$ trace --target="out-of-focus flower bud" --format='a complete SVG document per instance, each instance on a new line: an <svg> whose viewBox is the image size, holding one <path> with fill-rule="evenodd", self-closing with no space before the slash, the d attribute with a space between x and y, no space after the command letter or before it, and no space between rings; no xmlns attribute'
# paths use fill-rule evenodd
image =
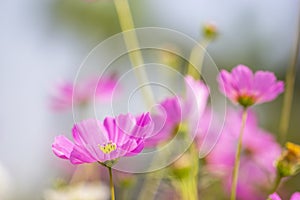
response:
<svg viewBox="0 0 300 200"><path fill-rule="evenodd" d="M282 154L278 160L276 164L277 171L279 175L283 177L296 175L296 174L300 172L300 146L296 144L289 142L286 145L286 149L284 150Z"/></svg>
<svg viewBox="0 0 300 200"><path fill-rule="evenodd" d="M202 32L205 39L213 40L217 37L218 33L218 31L217 26L213 23L209 22L211 23L205 23L202 28Z"/></svg>

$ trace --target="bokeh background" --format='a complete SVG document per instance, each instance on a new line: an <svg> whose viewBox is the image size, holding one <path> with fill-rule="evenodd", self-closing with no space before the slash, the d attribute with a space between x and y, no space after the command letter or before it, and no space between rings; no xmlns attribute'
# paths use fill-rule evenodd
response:
<svg viewBox="0 0 300 200"><path fill-rule="evenodd" d="M51 186L53 180L58 176L62 161L55 158L51 150L51 144L55 135L68 132L72 125L73 120L71 112L58 113L52 112L49 108L49 100L50 92L57 80L66 79L73 80L82 61L96 45L110 36L120 32L119 24L112 0L85 1L81 0L11 0L1 2L0 11L0 42L1 46L0 59L0 90L1 94L0 103L0 193L7 193L6 199L42 199L44 189ZM191 0L184 1L164 0L131 0L130 2L136 27L160 27L173 29L184 33L197 40L200 38L200 29L205 22L212 21L216 24L220 33L218 37L207 49L218 67L229 69L240 63L250 66L254 70L260 69L274 71L280 79L284 79L286 70L290 63L292 48L297 32L297 17L300 5L299 0L274 1L242 0L217 1ZM282 96L275 101L257 108L261 125L266 129L277 135L282 103ZM288 139L300 144L300 127L299 123L300 113L300 85L299 70L297 70L295 93ZM286 183L290 191L300 189L299 175Z"/></svg>

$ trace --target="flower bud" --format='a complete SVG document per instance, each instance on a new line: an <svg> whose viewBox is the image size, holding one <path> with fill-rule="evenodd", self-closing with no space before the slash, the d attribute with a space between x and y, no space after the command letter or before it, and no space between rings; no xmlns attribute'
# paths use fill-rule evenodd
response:
<svg viewBox="0 0 300 200"><path fill-rule="evenodd" d="M217 26L213 23L205 23L202 28L202 32L204 36L204 38L212 40L216 38L218 34Z"/></svg>
<svg viewBox="0 0 300 200"><path fill-rule="evenodd" d="M296 174L300 172L300 146L296 144L289 142L287 143L286 144L286 148L283 152L276 164L277 171L279 174L279 175L283 177L296 175Z"/></svg>

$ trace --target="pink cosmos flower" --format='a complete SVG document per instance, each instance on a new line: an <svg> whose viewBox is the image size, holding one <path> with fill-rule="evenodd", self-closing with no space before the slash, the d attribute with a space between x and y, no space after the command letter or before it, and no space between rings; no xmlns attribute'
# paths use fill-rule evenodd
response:
<svg viewBox="0 0 300 200"><path fill-rule="evenodd" d="M262 192L264 188L270 185L276 174L274 163L280 154L281 150L280 145L275 142L274 136L258 127L256 117L253 112L249 112L248 118L246 122L242 144L242 149L238 181L237 190L237 197L241 199L257 200L264 199L266 194ZM223 184L226 191L230 193L232 177L232 171L234 166L236 147L239 135L239 131L236 127L237 124L241 124L241 113L231 110L227 114L224 127L218 142L212 151L206 158L208 168L212 173L221 178Z"/></svg>
<svg viewBox="0 0 300 200"><path fill-rule="evenodd" d="M72 105L76 106L83 105L89 101L93 100L95 98L101 101L106 101L110 99L115 89L117 82L116 76L112 75L113 76L104 76L99 79L98 77L94 77L83 80L75 85L71 82L66 81L58 84L56 89L51 99L50 105L52 109L57 111L66 110L72 108Z"/></svg>
<svg viewBox="0 0 300 200"><path fill-rule="evenodd" d="M300 200L300 192L296 192L291 196L290 200ZM269 199L274 200L281 200L281 197L276 193L274 193L270 195L269 198Z"/></svg>
<svg viewBox="0 0 300 200"><path fill-rule="evenodd" d="M125 156L132 156L141 152L144 147L144 138L148 132L152 130L146 131L150 128L151 120L148 112L134 118L131 114L120 115L116 118L106 117L103 123L95 119L88 119L74 125L72 132L74 143L64 136L57 136L52 146L52 149L55 155L63 159L68 159L73 164L89 163L98 162L105 164L110 161L114 161L119 158Z"/></svg>
<svg viewBox="0 0 300 200"><path fill-rule="evenodd" d="M153 134L146 139L146 146L151 147L155 146L159 143L166 141L176 134L177 128L184 123L188 126L188 129L192 132L197 129L201 117L205 110L209 94L208 88L203 82L199 80L195 80L190 76L185 76L185 84L186 92L184 97L178 96L170 97L166 99L159 103L160 107L157 113L153 113L152 116L154 127L152 133Z"/></svg>
<svg viewBox="0 0 300 200"><path fill-rule="evenodd" d="M226 70L222 70L217 78L221 92L226 96L234 103L238 103L244 107L248 107L255 104L258 104L274 100L278 95L284 91L284 83L281 81L277 81L274 73L266 71L258 71L254 74L247 66L239 65L233 69L231 73L227 72Z"/></svg>

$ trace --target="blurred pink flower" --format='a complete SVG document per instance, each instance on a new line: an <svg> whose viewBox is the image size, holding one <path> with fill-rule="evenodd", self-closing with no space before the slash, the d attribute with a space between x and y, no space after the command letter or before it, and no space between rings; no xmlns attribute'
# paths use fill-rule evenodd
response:
<svg viewBox="0 0 300 200"><path fill-rule="evenodd" d="M63 159L69 159L72 164L99 162L106 164L106 162L112 161L124 156L131 156L141 152L144 147L144 138L148 132L152 130L147 131L150 127L151 120L148 112L137 117L134 117L130 114L120 115L116 118L106 117L103 123L95 119L88 119L74 125L72 132L74 143L72 142L64 136L57 136L52 146L52 149L55 155Z"/></svg>
<svg viewBox="0 0 300 200"><path fill-rule="evenodd" d="M281 197L276 193L272 193L274 194L269 195L269 198L272 200L281 200Z"/></svg>
<svg viewBox="0 0 300 200"><path fill-rule="evenodd" d="M221 92L226 96L234 103L238 103L243 106L246 107L256 104L262 103L274 100L278 95L284 91L284 83L281 81L277 81L274 73L266 71L258 71L254 74L247 66L239 65L233 69L231 73L227 72L226 70L222 70L217 78Z"/></svg>
<svg viewBox="0 0 300 200"><path fill-rule="evenodd" d="M202 81L193 79L191 76L185 76L185 85L186 91L184 97L178 96L170 97L166 99L159 103L160 107L156 113L152 113L152 117L154 126L152 133L152 135L147 138L145 145L149 147L155 146L161 142L165 142L166 141L176 134L177 128L184 123L188 126L189 133L195 131L200 123L200 119L206 107L209 94L209 89ZM192 138L195 134L194 132Z"/></svg>
<svg viewBox="0 0 300 200"><path fill-rule="evenodd" d="M290 200L300 200L300 192L296 192L291 196ZM269 199L274 200L281 200L281 197L276 193L274 193L270 195L269 198Z"/></svg>
<svg viewBox="0 0 300 200"><path fill-rule="evenodd" d="M300 200L300 192L296 192L291 196L290 200Z"/></svg>
<svg viewBox="0 0 300 200"><path fill-rule="evenodd" d="M76 106L84 104L94 99L94 98L100 101L108 101L112 96L116 86L117 80L115 74L110 76L104 76L99 79L98 77L94 77L83 80L75 85L71 82L66 81L58 84L53 93L50 104L51 108L58 111L65 110L72 108L72 105Z"/></svg>
<svg viewBox="0 0 300 200"><path fill-rule="evenodd" d="M237 197L241 199L251 199L256 200L265 199L263 189L269 186L276 174L276 170L274 164L275 160L280 156L281 149L279 144L277 144L272 134L269 133L259 128L257 124L256 116L250 111L247 119L242 142L242 149L240 167L237 190ZM208 168L212 173L221 178L226 191L230 192L232 178L231 177L234 164L236 147L239 134L239 130L236 128L237 124L241 124L241 112L230 110L228 114L219 140L214 148L206 158Z"/></svg>

